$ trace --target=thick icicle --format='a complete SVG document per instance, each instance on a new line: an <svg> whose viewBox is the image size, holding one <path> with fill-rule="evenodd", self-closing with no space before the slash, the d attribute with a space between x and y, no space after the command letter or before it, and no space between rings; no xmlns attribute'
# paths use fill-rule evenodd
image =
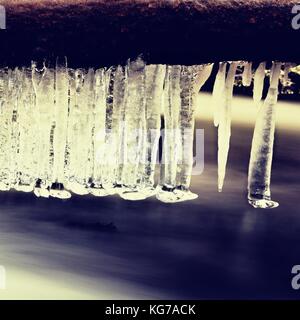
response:
<svg viewBox="0 0 300 320"><path fill-rule="evenodd" d="M158 157L158 148L160 136L163 91L163 87L166 73L166 65L151 65L146 67L145 91L146 99L146 129L145 127L146 132L145 141L146 145L145 152L145 158L142 164L143 173L142 182L142 191L147 197L155 194L156 190L154 186L154 178L156 165Z"/></svg>
<svg viewBox="0 0 300 320"><path fill-rule="evenodd" d="M38 119L38 160L39 164L38 169L38 179L34 190L35 196L49 197L49 190L52 180L53 149L52 151L50 141L53 136L53 117L55 93L54 90L54 71L45 67L42 70L38 71L33 63L33 82L36 98L36 111Z"/></svg>
<svg viewBox="0 0 300 320"><path fill-rule="evenodd" d="M118 193L122 192L122 175L124 160L124 147L125 149L124 133L125 127L124 127L126 111L127 85L127 75L128 71L127 67L118 66L116 73L115 81L114 86L114 100L113 104L114 108L113 117L113 130L115 145L115 151L116 159L114 171L114 192Z"/></svg>
<svg viewBox="0 0 300 320"><path fill-rule="evenodd" d="M8 106L12 109L11 136L10 165L11 175L10 180L11 178L11 184L16 190L20 187L19 191L26 191L26 192L30 191L28 187L24 185L24 190L19 184L19 177L20 175L18 171L19 165L18 161L20 160L18 156L19 152L19 137L20 133L19 122L18 123L19 117L19 108L21 103L22 89L22 73L16 67L13 71L9 72L8 86L9 94Z"/></svg>
<svg viewBox="0 0 300 320"><path fill-rule="evenodd" d="M213 99L214 117L214 125L217 127L219 124L220 119L220 115L224 97L225 86L226 76L226 70L227 64L226 62L223 62L219 63L219 70L216 77L213 90L213 94L212 95Z"/></svg>
<svg viewBox="0 0 300 320"><path fill-rule="evenodd" d="M32 74L31 70L24 68L18 72L20 81L19 85L21 88L18 103L18 120L19 136L17 160L18 165L17 172L17 181L15 187L16 190L26 192L30 192L34 189L37 176L37 134L36 136L37 129L37 125L34 90L33 89Z"/></svg>
<svg viewBox="0 0 300 320"><path fill-rule="evenodd" d="M122 175L123 183L123 189L120 195L123 199L130 200L141 200L146 198L145 194L143 194L139 188L140 178L140 163L143 161L142 156L145 145L143 142L145 123L145 97L144 93L145 87L145 63L140 57L137 60L129 62L128 69L128 86L126 104L126 111L124 127L124 162Z"/></svg>
<svg viewBox="0 0 300 320"><path fill-rule="evenodd" d="M179 115L181 103L180 94L181 90L180 86L181 66L167 66L165 81L164 85L163 104L164 125L163 140L163 151L161 175L161 179L159 189L157 195L156 194L157 199L163 202L168 203L178 202L180 199L176 193L177 179L177 169L180 147Z"/></svg>
<svg viewBox="0 0 300 320"><path fill-rule="evenodd" d="M273 153L274 136L275 128L275 107L277 103L278 95L278 83L282 64L275 62L272 67L271 80L270 86L267 97L264 103L260 108L258 113L254 131L249 167L248 184L248 200L251 205L256 208L276 208L279 204L276 202L271 200L270 183L271 179L271 172Z"/></svg>
<svg viewBox="0 0 300 320"><path fill-rule="evenodd" d="M164 202L171 203L196 199L198 196L189 190L191 179L193 164L194 123L195 123L194 115L196 95L207 80L211 73L213 65L207 65L198 67L182 67L178 66L168 67L165 85L164 113L165 125L165 133L163 150L164 154L164 174L163 183L157 195L158 199Z"/></svg>
<svg viewBox="0 0 300 320"><path fill-rule="evenodd" d="M9 77L11 73L9 70L1 69L0 74L0 129L1 127L0 136L0 191L8 191L11 187L11 176L12 174L10 166L11 160L11 145L12 123L12 119L13 115L12 112L12 108L10 107L11 99L10 95L11 89L9 89Z"/></svg>
<svg viewBox="0 0 300 320"><path fill-rule="evenodd" d="M223 186L226 172L226 168L230 144L231 128L231 107L233 95L233 89L238 62L232 62L227 75L224 94L224 98L220 114L220 118L218 130L218 189L221 193Z"/></svg>
<svg viewBox="0 0 300 320"><path fill-rule="evenodd" d="M92 157L93 161L91 177L91 182L89 192L95 196L105 196L109 193L103 188L103 178L105 157L105 141L106 133L105 135L106 111L106 97L107 89L105 73L105 69L98 69L95 73L95 90L94 88L95 102L93 108L93 115L92 138Z"/></svg>
<svg viewBox="0 0 300 320"><path fill-rule="evenodd" d="M105 127L104 154L102 170L102 186L106 195L115 193L114 187L116 183L117 152L117 132L116 119L118 119L117 104L114 97L118 94L114 90L118 75L117 72L117 68L114 66L105 71L105 78L106 86L105 84L106 94L106 106Z"/></svg>
<svg viewBox="0 0 300 320"><path fill-rule="evenodd" d="M65 190L66 181L65 168L65 164L68 122L69 96L69 78L66 59L64 62L61 66L57 60L57 63L55 73L55 93L54 116L53 152L54 158L53 164L52 183L50 190L50 196L63 199L67 199L71 197L70 191Z"/></svg>
<svg viewBox="0 0 300 320"><path fill-rule="evenodd" d="M242 77L242 82L244 86L249 87L251 85L252 81L252 63L250 62L246 62L244 66L244 69Z"/></svg>
<svg viewBox="0 0 300 320"><path fill-rule="evenodd" d="M195 119L194 114L196 101L198 93L206 82L211 74L213 66L213 64L189 67L183 67L181 78L181 102L179 122L181 144L179 144L180 151L179 155L181 156L178 163L177 184L176 192L181 201L191 200L195 199L199 196L193 193L189 189L191 181L192 171L194 159L193 158L193 149L194 135Z"/></svg>
<svg viewBox="0 0 300 320"><path fill-rule="evenodd" d="M68 132L68 140L70 156L69 173L70 176L67 188L73 192L80 195L88 194L89 190L89 184L92 167L92 139L94 92L94 70L90 68L86 74L83 70L76 70L71 83L70 90L71 94L70 99L70 126Z"/></svg>
<svg viewBox="0 0 300 320"><path fill-rule="evenodd" d="M193 152L194 130L195 120L194 116L195 102L195 96L199 90L199 86L195 87L195 80L196 72L195 67L183 67L181 74L181 104L179 117L180 139L181 140L179 145L180 151L180 157L177 170L177 182L176 193L179 201L183 201L196 199L199 196L189 191L193 165ZM198 78L199 83L199 79L202 80L202 76Z"/></svg>
<svg viewBox="0 0 300 320"><path fill-rule="evenodd" d="M120 182L120 173L122 160L123 144L123 128L125 112L124 106L125 102L125 93L126 85L125 68L119 66L109 69L106 78L107 83L106 87L107 91L106 108L106 117L105 148L104 152L105 156L103 170L102 185L107 194L113 194L120 191L121 187Z"/></svg>
<svg viewBox="0 0 300 320"><path fill-rule="evenodd" d="M265 62L261 62L255 73L254 80L254 85L253 94L254 104L258 106L261 101L263 93L266 67L266 63Z"/></svg>

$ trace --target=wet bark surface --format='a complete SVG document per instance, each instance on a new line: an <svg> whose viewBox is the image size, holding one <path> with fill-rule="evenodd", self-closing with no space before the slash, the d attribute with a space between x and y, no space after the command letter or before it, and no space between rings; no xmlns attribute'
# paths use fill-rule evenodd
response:
<svg viewBox="0 0 300 320"><path fill-rule="evenodd" d="M291 11L296 1L220 1L203 0L199 1L81 1L72 0L64 1L17 1L1 1L7 12L7 29L0 32L0 39L2 46L0 53L0 66L29 65L32 59L54 61L57 56L68 56L70 66L79 67L96 66L107 66L125 62L128 58L143 54L148 63L191 64L221 60L272 60L297 61L300 54L300 47L295 45L300 35L300 31L293 30L291 26L293 15Z"/></svg>

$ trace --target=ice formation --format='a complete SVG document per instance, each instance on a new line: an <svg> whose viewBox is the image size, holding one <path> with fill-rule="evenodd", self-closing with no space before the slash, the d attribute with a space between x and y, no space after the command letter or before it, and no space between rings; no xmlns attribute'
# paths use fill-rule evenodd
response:
<svg viewBox="0 0 300 320"><path fill-rule="evenodd" d="M252 63L250 62L246 62L244 66L244 71L242 77L242 82L244 86L249 87L251 85L253 76L252 75Z"/></svg>
<svg viewBox="0 0 300 320"><path fill-rule="evenodd" d="M252 145L249 168L248 185L248 200L251 205L256 208L273 208L278 206L277 202L271 200L270 184L271 178L271 170L273 154L273 149L275 126L275 108L278 97L278 85L282 63L277 62L272 65L269 91L264 103L259 109L255 126Z"/></svg>
<svg viewBox="0 0 300 320"><path fill-rule="evenodd" d="M219 125L220 119L220 111L223 104L223 100L225 88L226 72L227 63L222 61L219 65L219 70L216 77L214 86L213 91L213 98L214 118L214 125L217 127Z"/></svg>
<svg viewBox="0 0 300 320"><path fill-rule="evenodd" d="M231 107L233 95L233 90L235 78L238 62L231 62L228 73L226 78L224 91L222 97L220 101L219 120L218 131L218 189L220 193L222 191L226 172L226 168L230 144L231 128Z"/></svg>
<svg viewBox="0 0 300 320"><path fill-rule="evenodd" d="M198 196L190 191L192 173L195 123L194 115L197 104L198 93L212 73L214 64L188 66L172 65L146 65L142 58L130 61L124 66L96 69L68 69L65 59L57 61L55 67L38 69L34 62L30 68L0 69L0 190L5 191L13 188L19 191L33 192L39 197L70 198L72 193L81 195L90 194L100 197L115 194L127 200L141 200L154 195L161 201L171 203L194 199ZM261 104L267 68L265 62L260 63L253 76L252 62L232 61L219 63L213 90L214 125L218 127L218 190L222 191L225 179L231 132L231 107L237 70L243 66L242 83L245 87L253 84L253 97L255 105L260 106L254 132L249 169L249 203L255 207L266 208L276 207L277 203L271 200L270 181L275 123L274 113L277 100L279 78L283 86L289 82L288 76L291 65L287 63L282 71L282 63L274 62L270 74L270 85L266 100ZM160 140L162 148L162 155L159 161Z"/></svg>
<svg viewBox="0 0 300 320"><path fill-rule="evenodd" d="M163 112L165 125L163 152L163 161L162 180L156 197L163 202L170 203L196 199L198 196L189 190L191 179L193 163L193 149L194 127L195 120L194 116L196 97L198 92L209 77L211 73L213 64L201 66L168 66L167 69L164 87L164 108Z"/></svg>

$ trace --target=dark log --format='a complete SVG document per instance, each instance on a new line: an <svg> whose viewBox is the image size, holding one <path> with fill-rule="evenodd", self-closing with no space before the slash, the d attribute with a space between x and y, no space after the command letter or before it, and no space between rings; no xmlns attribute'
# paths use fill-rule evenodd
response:
<svg viewBox="0 0 300 320"><path fill-rule="evenodd" d="M99 66L107 66L125 62L128 58L143 54L148 63L189 64L198 64L204 62L228 60L251 60L258 61L265 60L300 61L300 47L298 43L300 36L300 31L293 30L291 26L293 5L298 1L282 0L229 0L167 1L117 0L113 1L93 0L82 1L78 0L54 1L5 0L0 2L7 10L7 30L0 30L1 49L0 54L0 66L29 65L32 59L54 61L57 56L67 56L70 66L76 67Z"/></svg>

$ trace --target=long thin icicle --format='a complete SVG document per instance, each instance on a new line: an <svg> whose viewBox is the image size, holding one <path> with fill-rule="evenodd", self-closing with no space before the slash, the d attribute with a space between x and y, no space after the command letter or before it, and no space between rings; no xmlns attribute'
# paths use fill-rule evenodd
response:
<svg viewBox="0 0 300 320"><path fill-rule="evenodd" d="M226 76L226 71L227 63L225 62L220 62L219 65L219 70L216 77L215 81L212 95L213 99L214 117L214 124L216 128L219 124L220 120L220 115L224 97L225 86Z"/></svg>
<svg viewBox="0 0 300 320"><path fill-rule="evenodd" d="M238 62L232 62L230 66L226 80L224 96L224 101L221 108L219 125L218 130L218 189L220 193L222 191L226 172L226 168L230 144L231 128L231 107L233 95L233 89Z"/></svg>
<svg viewBox="0 0 300 320"><path fill-rule="evenodd" d="M271 82L267 97L264 103L260 108L258 113L254 131L249 167L248 184L248 200L251 205L256 208L276 208L279 204L276 202L271 200L270 183L271 179L271 172L273 153L274 136L275 128L275 108L278 98L278 83L282 65L282 63L276 62L273 65L271 75Z"/></svg>

